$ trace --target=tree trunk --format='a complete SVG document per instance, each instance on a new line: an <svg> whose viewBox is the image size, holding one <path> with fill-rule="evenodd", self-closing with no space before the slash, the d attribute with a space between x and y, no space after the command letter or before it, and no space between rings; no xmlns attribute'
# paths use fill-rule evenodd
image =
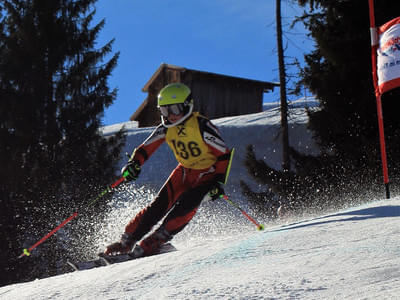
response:
<svg viewBox="0 0 400 300"><path fill-rule="evenodd" d="M287 118L287 110L286 83L286 75L284 61L284 52L282 44L282 35L281 12L281 0L276 0L276 17L277 39L278 58L279 68L280 90L281 118L282 138L282 167L283 171L290 171L289 145L288 125Z"/></svg>

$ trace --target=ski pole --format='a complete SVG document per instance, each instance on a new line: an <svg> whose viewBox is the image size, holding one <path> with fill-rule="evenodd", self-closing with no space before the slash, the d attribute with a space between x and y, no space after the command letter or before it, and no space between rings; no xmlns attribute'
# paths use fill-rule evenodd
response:
<svg viewBox="0 0 400 300"><path fill-rule="evenodd" d="M74 212L73 214L66 219L55 228L28 249L26 247L23 251L23 253L17 258L21 258L25 256L29 256L30 255L32 250L33 250L41 244L55 233L64 226L72 220L78 215L78 212ZM128 174L124 172L123 176L110 185L104 190L93 200L86 206L89 207L95 203L101 198L123 182Z"/></svg>
<svg viewBox="0 0 400 300"><path fill-rule="evenodd" d="M258 230L264 230L264 225L258 223L250 216L239 206L231 200L229 198L227 195L221 195L220 198L222 198L228 202L230 204L240 210L243 215L253 223L257 226ZM227 183L230 172L233 159L234 151L235 153L235 148L232 148L231 153L230 151L230 156L227 169L226 171L224 183L225 184Z"/></svg>
<svg viewBox="0 0 400 300"><path fill-rule="evenodd" d="M240 210L243 215L254 224L255 224L260 231L264 230L264 225L260 224L256 221L241 208L241 207L231 200L229 198L227 195L221 195L220 197L227 201L230 204Z"/></svg>
<svg viewBox="0 0 400 300"><path fill-rule="evenodd" d="M226 184L227 183L230 172L233 159L234 151L235 153L235 148L231 148L233 149L231 150L228 164L225 174L224 182L222 183Z"/></svg>

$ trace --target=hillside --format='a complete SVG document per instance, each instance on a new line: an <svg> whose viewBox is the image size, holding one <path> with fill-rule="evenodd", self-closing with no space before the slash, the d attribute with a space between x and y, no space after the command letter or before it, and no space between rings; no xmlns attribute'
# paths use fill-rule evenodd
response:
<svg viewBox="0 0 400 300"><path fill-rule="evenodd" d="M0 288L0 298L9 300L20 299L150 299L335 299L396 299L400 293L400 268L399 247L397 239L400 232L400 197L395 199L375 202L355 208L282 225L270 225L263 233L244 227L240 233L215 236L205 233L195 242L187 243L183 242L175 243L179 251L96 269L71 273L27 283L7 286Z"/></svg>
<svg viewBox="0 0 400 300"><path fill-rule="evenodd" d="M278 220L270 220L246 202L238 187L240 179L252 182L242 164L247 144L253 144L257 155L276 168L280 168L279 110L270 104L263 113L219 119L213 121L219 128L228 145L236 148L236 154L226 192L260 222L265 225L266 231L260 232L234 208L223 201L205 202L191 223L172 241L179 251L97 269L71 273L25 283L11 285L0 288L0 299L221 299L395 299L400 291L399 247L396 238L400 231L400 197L389 200L363 199L366 204L340 211L333 209L323 215L294 216ZM93 244L88 244L84 235L81 242L90 254L104 249L105 245L119 238L126 223L137 211L150 202L155 192L175 165L175 161L170 150L163 146L144 166L140 178L137 182L123 186L109 204L109 215L99 226L98 232L94 233ZM290 113L290 143L303 153L314 154L318 152L306 127L307 119L303 105L295 105ZM129 153L146 138L152 129L138 129L133 122L104 127L104 134L109 135L125 125L128 135L126 149ZM127 159L122 156L120 165ZM254 188L263 189L253 183Z"/></svg>

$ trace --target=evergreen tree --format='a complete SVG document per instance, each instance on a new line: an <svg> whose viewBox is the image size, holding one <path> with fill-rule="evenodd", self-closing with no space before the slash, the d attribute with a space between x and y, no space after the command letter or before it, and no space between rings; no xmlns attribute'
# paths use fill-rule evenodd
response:
<svg viewBox="0 0 400 300"><path fill-rule="evenodd" d="M317 97L321 103L322 110L310 113L310 126L323 150L334 154L338 158L336 162L347 168L353 169L355 177L359 171L363 170L365 181L379 181L381 174L375 96L373 90L371 58L369 11L368 2L360 0L342 1L298 0L300 5L309 5L313 12L305 14L301 18L315 41L317 46L313 52L305 56L306 65L301 74L302 78L301 83L306 85ZM400 106L395 98L399 96L398 91L394 91L383 96L386 133L390 141L397 140L396 134L397 112ZM400 2L387 0L375 1L375 18L378 26L400 15ZM395 150L399 147L389 147L389 151L393 168L398 168L399 153Z"/></svg>
<svg viewBox="0 0 400 300"><path fill-rule="evenodd" d="M115 101L116 90L109 90L107 80L117 63L118 53L105 62L112 49L112 40L101 48L95 49L95 41L104 24L104 20L92 27L95 0L3 0L1 4L0 43L0 155L1 203L0 230L4 236L0 245L2 274L0 285L58 273L58 256L62 251L63 243L58 237L52 238L29 259L14 260L24 248L29 247L68 215L86 205L90 197L112 180L115 172L114 168L124 141L123 131L110 138L103 137L99 129L104 110ZM83 236L90 228L82 223L80 229Z"/></svg>
<svg viewBox="0 0 400 300"><path fill-rule="evenodd" d="M321 200L321 194L327 203L337 195L351 194L361 190L375 192L382 181L376 111L376 105L372 79L369 13L368 1L360 0L297 0L299 4L310 9L299 18L309 30L316 46L315 50L305 56L306 65L301 71L299 84L304 85L314 93L320 102L320 110L309 111L310 121L309 125L322 151L318 160L300 155L292 149L291 156L296 162L296 171L286 175L276 171L272 172L268 166L257 165L250 151L246 162L250 172L257 177L263 176L277 193L291 203L313 205ZM391 170L396 174L399 167L400 153L398 146L400 136L396 118L399 106L399 91L393 91L384 95L384 114L389 158ZM400 2L388 0L375 1L376 23L381 25L400 15ZM305 193L299 190L307 190L306 186L312 183L313 188ZM396 180L392 175L392 181Z"/></svg>

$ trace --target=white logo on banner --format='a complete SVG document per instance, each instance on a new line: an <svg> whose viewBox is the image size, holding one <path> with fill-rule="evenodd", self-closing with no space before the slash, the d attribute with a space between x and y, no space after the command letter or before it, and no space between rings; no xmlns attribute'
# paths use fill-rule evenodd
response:
<svg viewBox="0 0 400 300"><path fill-rule="evenodd" d="M378 51L377 50L378 82L379 88L381 93L385 92L396 87L400 86L400 24L394 24L380 35L380 39Z"/></svg>

